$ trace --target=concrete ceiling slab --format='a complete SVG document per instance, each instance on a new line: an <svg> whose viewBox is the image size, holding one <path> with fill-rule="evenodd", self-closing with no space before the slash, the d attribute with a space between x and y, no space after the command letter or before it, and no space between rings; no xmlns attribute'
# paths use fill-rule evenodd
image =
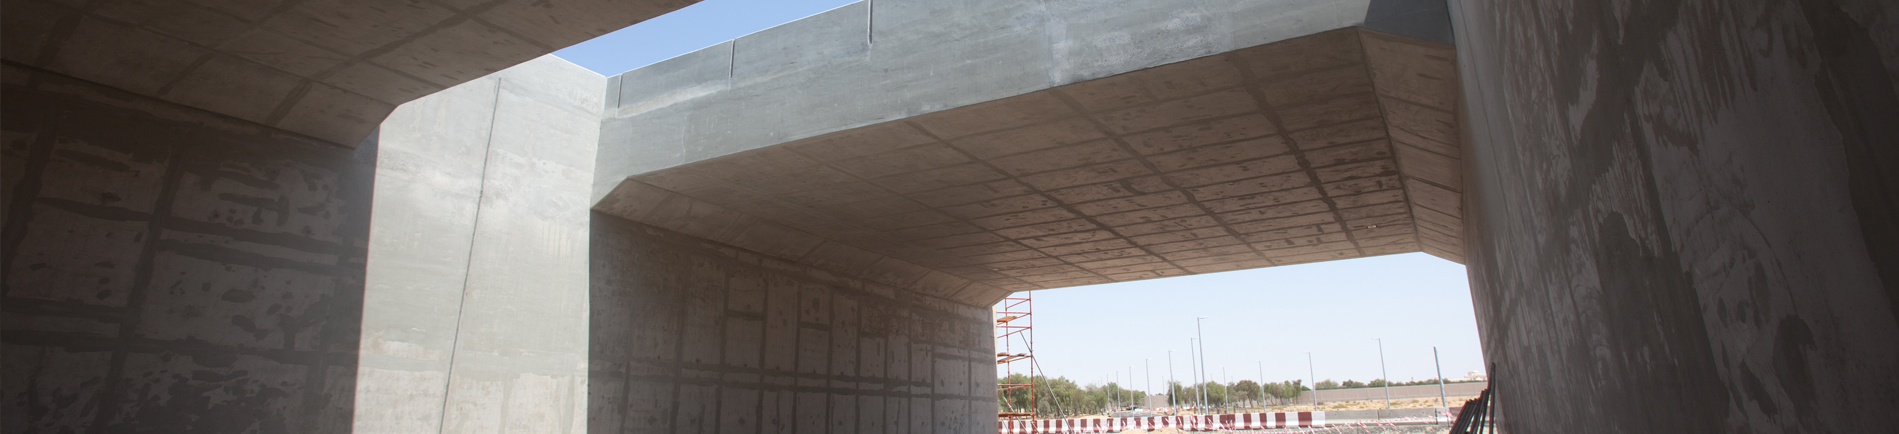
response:
<svg viewBox="0 0 1899 434"><path fill-rule="evenodd" d="M396 105L694 3L689 0L396 0L112 0L85 2L42 0L10 0L0 6L4 21L4 59L9 63L34 67L217 113L296 132L346 146L356 146Z"/></svg>
<svg viewBox="0 0 1899 434"><path fill-rule="evenodd" d="M1009 291L1063 287L1421 251L1461 262L1461 185L1455 111L1458 92L1451 46L1348 28L819 136L633 176L602 202L599 210L750 248L772 248L796 260L843 264L869 261L830 258L832 250L888 256L879 266L902 264L944 274L933 281L947 298L979 300ZM766 243L756 237L788 237Z"/></svg>

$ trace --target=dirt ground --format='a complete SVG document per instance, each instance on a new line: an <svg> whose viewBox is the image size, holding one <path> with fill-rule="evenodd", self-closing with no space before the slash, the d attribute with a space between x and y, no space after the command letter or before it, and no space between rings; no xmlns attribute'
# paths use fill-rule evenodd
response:
<svg viewBox="0 0 1899 434"><path fill-rule="evenodd" d="M1340 410L1369 410L1385 408L1385 401L1381 399L1369 400L1326 402L1322 402L1318 409L1323 411ZM1431 408L1438 407L1440 403L1439 398L1431 398L1405 399L1395 399L1391 401L1391 408ZM1266 412L1310 411L1314 408L1309 404L1301 405L1284 405L1267 407ZM1458 407L1468 400L1475 399L1476 396L1452 396L1443 401L1450 407Z"/></svg>
<svg viewBox="0 0 1899 434"><path fill-rule="evenodd" d="M1443 426L1395 426L1393 427L1357 427L1349 428L1349 432L1356 434L1442 434L1448 432L1449 427ZM1119 434L1190 434L1186 432L1172 428L1162 428L1150 431L1136 429L1124 431ZM1251 431L1260 433L1297 432L1304 433L1313 431L1309 429L1288 429L1281 430ZM1335 429L1320 429L1324 432L1348 432L1347 429L1333 428Z"/></svg>
<svg viewBox="0 0 1899 434"><path fill-rule="evenodd" d="M1322 402L1317 410L1323 411L1354 410L1372 410L1385 408L1385 401L1381 399L1370 400ZM1439 398L1419 398L1417 399L1395 399L1391 401L1391 408L1433 408L1439 406ZM1244 408L1233 411L1233 413L1272 412L1290 412L1313 411L1313 406L1308 404L1269 406L1262 410L1258 408ZM1477 396L1449 396L1444 402L1450 407L1458 407L1468 400L1475 399ZM1071 418L1104 418L1109 416L1098 414L1074 416ZM1193 411L1182 411L1178 415L1194 415Z"/></svg>

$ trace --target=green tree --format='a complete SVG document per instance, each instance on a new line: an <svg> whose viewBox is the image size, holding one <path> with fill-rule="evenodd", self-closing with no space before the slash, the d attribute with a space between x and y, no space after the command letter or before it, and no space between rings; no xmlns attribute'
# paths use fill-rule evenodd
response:
<svg viewBox="0 0 1899 434"><path fill-rule="evenodd" d="M1302 385L1301 380L1292 380L1274 384L1269 390L1271 396L1282 401L1297 397L1300 393L1307 389Z"/></svg>
<svg viewBox="0 0 1899 434"><path fill-rule="evenodd" d="M1228 401L1228 391L1226 386L1213 382L1208 382L1203 385L1207 390L1207 400L1210 405L1225 405Z"/></svg>
<svg viewBox="0 0 1899 434"><path fill-rule="evenodd" d="M1320 390L1335 389L1341 388L1340 387L1339 383L1330 379L1326 379L1315 383L1315 387Z"/></svg>
<svg viewBox="0 0 1899 434"><path fill-rule="evenodd" d="M1366 387L1366 383L1357 382L1357 381L1349 379L1340 384L1341 388L1355 388Z"/></svg>
<svg viewBox="0 0 1899 434"><path fill-rule="evenodd" d="M1243 380L1237 383L1232 388L1232 392L1236 401L1255 401L1260 400L1266 395L1262 395L1262 390L1261 385L1250 380Z"/></svg>

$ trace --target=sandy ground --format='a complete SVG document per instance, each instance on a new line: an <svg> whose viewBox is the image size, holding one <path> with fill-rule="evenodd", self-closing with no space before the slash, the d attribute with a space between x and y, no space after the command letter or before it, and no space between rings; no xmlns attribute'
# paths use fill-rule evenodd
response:
<svg viewBox="0 0 1899 434"><path fill-rule="evenodd" d="M1321 403L1318 410L1324 411L1347 410L1372 410L1385 408L1385 401L1381 399L1371 400L1327 402ZM1438 407L1440 402L1438 398L1420 398L1416 399L1396 399L1391 401L1391 408L1433 408ZM1286 405L1270 406L1262 410L1258 408L1247 408L1237 409L1232 413L1271 412L1289 412L1312 411L1313 407L1309 404L1301 405ZM1449 396L1445 401L1449 407L1458 407L1468 400L1475 399L1477 396ZM1098 414L1072 416L1079 419L1092 418L1104 418L1108 416ZM1194 415L1193 411L1181 411L1179 415Z"/></svg>
<svg viewBox="0 0 1899 434"><path fill-rule="evenodd" d="M1385 401L1381 399L1372 400L1323 402L1319 405L1319 410L1369 410L1385 408ZM1439 398L1421 398L1417 399L1396 399L1391 401L1391 408L1431 408L1438 407L1440 403ZM1311 411L1313 407L1309 404L1302 405L1284 405L1267 407L1266 412L1307 411ZM1468 400L1475 399L1477 396L1450 396L1444 402L1450 407L1458 407Z"/></svg>
<svg viewBox="0 0 1899 434"><path fill-rule="evenodd" d="M1405 426L1403 427L1355 427L1347 428L1343 427L1312 429L1299 429L1248 431L1258 433L1315 433L1387 434L1440 434L1448 432L1449 426ZM1187 432L1172 428L1162 428L1151 431L1141 430L1128 430L1119 434L1191 434Z"/></svg>

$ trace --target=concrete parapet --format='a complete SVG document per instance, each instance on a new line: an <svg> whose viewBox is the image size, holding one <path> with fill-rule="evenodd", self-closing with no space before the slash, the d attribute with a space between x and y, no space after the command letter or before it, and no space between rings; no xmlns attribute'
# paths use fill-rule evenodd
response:
<svg viewBox="0 0 1899 434"><path fill-rule="evenodd" d="M1363 23L1369 3L1365 0L1175 1L1052 2L884 0L856 3L614 77L621 99L605 116L595 194L596 202L629 176L828 133L924 114L1355 25Z"/></svg>

